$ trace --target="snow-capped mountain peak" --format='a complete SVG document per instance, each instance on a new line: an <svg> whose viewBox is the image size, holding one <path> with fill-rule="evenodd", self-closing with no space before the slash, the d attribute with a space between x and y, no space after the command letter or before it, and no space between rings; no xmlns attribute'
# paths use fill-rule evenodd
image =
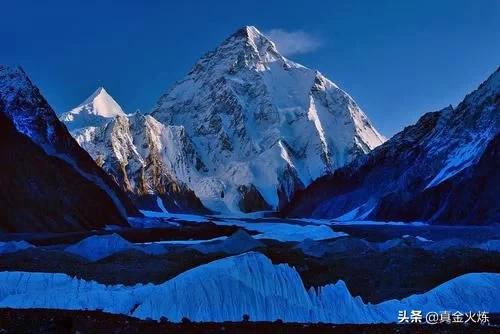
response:
<svg viewBox="0 0 500 334"><path fill-rule="evenodd" d="M86 126L75 129L70 132L77 141L92 157L130 196L137 204L141 208L152 210L159 210L156 203L163 201L163 205L173 212L189 212L204 213L208 212L190 189L183 183L178 181L178 175L186 175L191 167L184 161L196 159L195 154L189 144L182 126L168 126L158 122L151 116L137 112L133 114L119 114L114 117L102 117L95 122L95 119L90 119ZM92 103L106 92L99 90L88 99ZM174 168L178 174L173 173Z"/></svg>
<svg viewBox="0 0 500 334"><path fill-rule="evenodd" d="M221 43L218 47L201 58L187 75L162 96L151 114L163 124L184 126L205 167L184 180L214 211L248 211L275 208L286 202L294 191L308 184L313 180L342 166L361 154L367 153L385 140L373 127L365 115L351 97L319 72L300 65L282 56L272 41L252 26L246 26L237 31Z"/></svg>
<svg viewBox="0 0 500 334"><path fill-rule="evenodd" d="M105 90L100 88L82 104L61 117L79 143L110 173L129 191L151 196L168 193L159 186L172 181L187 186L212 211L237 213L275 209L287 203L295 191L302 188L324 174L329 173L378 146L385 140L373 127L366 116L350 96L318 71L302 66L282 56L272 41L253 26L245 26L227 38L216 48L202 57L187 75L162 96L150 115L142 120L128 115L129 125L115 120L124 113ZM149 181L144 178L145 168L150 170ZM160 175L169 175L163 182L159 182Z"/></svg>
<svg viewBox="0 0 500 334"><path fill-rule="evenodd" d="M278 51L274 42L272 41L259 31L256 27L252 26L245 26L239 30L226 40L226 42L221 45L221 48L229 46L234 47L234 43L243 43L243 45L247 46L246 51L250 50L256 53L263 58L260 60L268 62L278 59L284 59ZM235 50L239 50L236 47Z"/></svg>
<svg viewBox="0 0 500 334"><path fill-rule="evenodd" d="M60 119L64 122L71 131L90 126L100 126L108 122L112 118L119 116L125 116L125 114L121 107L105 89L104 87L100 87L79 105L71 110L61 115Z"/></svg>

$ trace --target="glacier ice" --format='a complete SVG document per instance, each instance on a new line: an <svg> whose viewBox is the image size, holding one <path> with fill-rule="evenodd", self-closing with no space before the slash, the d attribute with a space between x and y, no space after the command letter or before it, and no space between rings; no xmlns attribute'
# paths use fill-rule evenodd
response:
<svg viewBox="0 0 500 334"><path fill-rule="evenodd" d="M0 242L0 254L13 253L18 251L35 247L31 244L30 243L23 240L19 241L14 241Z"/></svg>
<svg viewBox="0 0 500 334"><path fill-rule="evenodd" d="M208 253L223 252L229 254L239 254L260 247L265 246L258 240L256 240L246 232L243 230L238 230L229 237L222 240L218 240L214 242L210 242L200 243L195 244L190 247L206 254Z"/></svg>
<svg viewBox="0 0 500 334"><path fill-rule="evenodd" d="M254 236L254 238L261 239L272 239L284 242L291 241L304 241L305 239L320 240L347 236L347 234L343 232L336 232L326 225L302 225L277 222L249 222L243 219L234 219L230 220L224 219L219 220L214 220L213 223L220 225L232 225L242 227L248 230L260 232L259 234Z"/></svg>
<svg viewBox="0 0 500 334"><path fill-rule="evenodd" d="M306 290L298 272L287 264L273 264L270 259L259 253L249 252L214 261L189 270L159 285L148 284L131 286L115 285L108 286L91 281L86 281L63 274L20 272L0 272L0 307L25 308L98 309L108 312L125 314L140 318L150 318L158 320L162 316L177 322L186 317L195 321L240 321L243 314L248 314L251 320L273 321L279 319L289 322L369 323L396 322L399 310L445 311L487 311L493 313L500 311L500 273L471 273L457 277L421 294L412 295L401 300L390 300L377 304L364 303L360 297L353 297L343 281L317 288Z"/></svg>
<svg viewBox="0 0 500 334"><path fill-rule="evenodd" d="M158 244L134 244L122 238L119 234L114 233L107 235L96 235L86 238L75 244L69 246L65 248L65 252L71 253L82 257L92 261L97 261L119 252L133 250L141 251L150 254L161 254L166 252L166 249L162 246Z"/></svg>

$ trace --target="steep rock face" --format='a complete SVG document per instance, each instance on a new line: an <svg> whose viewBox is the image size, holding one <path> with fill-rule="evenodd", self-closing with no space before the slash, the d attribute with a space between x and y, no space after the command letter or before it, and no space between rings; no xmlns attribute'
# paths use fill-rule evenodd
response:
<svg viewBox="0 0 500 334"><path fill-rule="evenodd" d="M99 168L85 151L81 149L57 118L54 112L37 89L28 78L22 69L0 66L0 115L1 137L0 146L2 165L0 199L0 229L13 232L46 231L61 232L104 227L106 225L127 225L126 217L130 215L140 215L128 198L103 171Z"/></svg>
<svg viewBox="0 0 500 334"><path fill-rule="evenodd" d="M196 163L197 156L192 148L183 128L179 126L166 126L158 122L152 117L139 114L132 115L119 115L113 118L107 118L102 124L89 122L84 126L71 132L77 141L94 159L130 196L140 208L152 210L159 210L156 204L159 196L168 211L174 212L205 213L209 212L193 192L183 182L179 181L173 171L181 172L189 168Z"/></svg>
<svg viewBox="0 0 500 334"><path fill-rule="evenodd" d="M17 272L0 272L0 307L22 308L101 309L106 312L125 314L140 318L150 318L158 320L163 317L178 323L184 316L194 321L241 321L244 314L248 314L253 321L274 321L278 319L288 322L368 323L394 322L400 310L422 310L423 314L432 311L440 310L468 312L472 310L486 310L491 313L500 312L497 296L500 292L500 274L490 273L473 273L460 276L442 284L427 292L398 300L391 300L378 304L365 304L360 297L353 297L343 281L317 288L306 290L297 271L286 264L275 265L262 254L251 252L214 261L189 270L160 285L108 286L91 281L86 281L60 274Z"/></svg>
<svg viewBox="0 0 500 334"><path fill-rule="evenodd" d="M419 219L447 223L445 222L481 225L500 223L500 197L498 196L500 187L500 176L498 172L500 168L500 137L498 133L489 143L477 164L469 167L433 187L427 188L423 191L401 201L398 193L391 194L383 197L376 214L375 219L379 218L393 220L400 218L404 220L412 220Z"/></svg>
<svg viewBox="0 0 500 334"><path fill-rule="evenodd" d="M450 106L440 111L426 114L414 125L406 128L370 154L335 172L334 176L328 176L318 180L297 195L283 213L290 216L309 216L344 220L367 219L409 221L424 220L436 223L471 224L486 224L500 221L498 195L500 184L496 171L500 166L498 155L498 135L500 128L500 70L496 70L477 90L470 94L454 109Z"/></svg>
<svg viewBox="0 0 500 334"><path fill-rule="evenodd" d="M253 27L244 27L226 40L215 50L208 53L197 62L188 75L162 96L151 114L163 124L184 126L186 132L200 158L186 174L175 171L175 175L187 184L208 207L217 211L256 211L268 206L275 208L286 204L295 191L310 183L315 179L340 167L381 144L384 140L371 125L367 118L350 96L321 74L284 58L270 40ZM262 197L263 201L256 201L254 205L241 207L242 195L241 186L254 190L254 198Z"/></svg>
<svg viewBox="0 0 500 334"><path fill-rule="evenodd" d="M250 186L242 185L238 186L238 191L240 195L239 209L243 212L246 213L254 211L263 211L272 209L252 183Z"/></svg>

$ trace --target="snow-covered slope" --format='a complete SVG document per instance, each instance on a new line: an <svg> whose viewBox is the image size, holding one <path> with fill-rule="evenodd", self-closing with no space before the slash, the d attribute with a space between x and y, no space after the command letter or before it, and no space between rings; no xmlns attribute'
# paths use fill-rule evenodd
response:
<svg viewBox="0 0 500 334"><path fill-rule="evenodd" d="M64 249L65 252L71 253L82 257L92 261L97 261L119 252L130 251L134 250L150 254L161 254L166 252L166 249L161 245L150 244L146 245L138 245L131 243L120 236L120 235L114 233L107 235L96 235L86 238L75 244L69 246Z"/></svg>
<svg viewBox="0 0 500 334"><path fill-rule="evenodd" d="M409 126L369 154L358 159L348 166L337 171L334 175L319 179L298 195L284 211L285 215L345 220L359 220L366 219L392 221L430 221L438 223L485 224L498 223L500 216L500 200L498 194L500 175L497 171L500 167L500 68L493 74L455 108L450 107L423 115L415 125Z"/></svg>
<svg viewBox="0 0 500 334"><path fill-rule="evenodd" d="M16 241L0 242L0 254L13 253L18 251L36 247L31 244L23 240L19 241Z"/></svg>
<svg viewBox="0 0 500 334"><path fill-rule="evenodd" d="M0 175L0 229L11 231L64 231L102 227L106 224L126 225L126 216L140 215L129 199L78 144L71 136L37 88L30 80L22 69L0 65L0 151L0 163L2 167Z"/></svg>
<svg viewBox="0 0 500 334"><path fill-rule="evenodd" d="M244 230L238 230L232 235L226 239L209 242L198 243L191 246L190 247L199 251L206 254L211 253L219 252L223 252L229 254L238 254L249 251L256 248L264 246L264 244L258 240L255 239L251 236Z"/></svg>
<svg viewBox="0 0 500 334"><path fill-rule="evenodd" d="M80 129L88 127L97 127L105 124L112 118L119 116L125 116L125 114L120 106L108 93L103 87L99 87L94 93L78 106L60 116L60 120L64 122L70 131L74 131Z"/></svg>
<svg viewBox="0 0 500 334"><path fill-rule="evenodd" d="M59 117L68 127L76 140L92 157L131 197L140 208L152 210L161 210L157 205L158 196L169 212L208 213L194 193L174 174L174 170L179 172L191 167L191 163L196 163L196 157L182 126L167 126L160 123L152 117L139 114L126 115L115 101L103 88L100 88L79 106Z"/></svg>
<svg viewBox="0 0 500 334"><path fill-rule="evenodd" d="M200 59L188 74L161 97L151 115L164 124L184 127L186 133L192 142L199 159L189 159L187 166L175 167L174 174L192 189L205 205L218 212L248 212L275 208L287 202L294 192L320 176L330 172L378 146L384 141L352 98L320 73L284 58L277 50L273 42L253 27L244 27L228 38L217 48Z"/></svg>
<svg viewBox="0 0 500 334"><path fill-rule="evenodd" d="M499 312L500 274L486 273L475 273L463 275L442 284L427 292L400 300L392 300L377 304L365 304L360 297L352 297L343 281L319 288L306 290L297 271L286 264L275 265L262 254L252 252L222 259L191 269L160 285L109 286L77 279L63 274L16 272L0 272L0 307L25 308L100 309L106 312L128 314L136 317L158 319L163 316L176 323L185 317L195 321L240 321L245 313L254 321L264 320L271 321L278 319L289 322L373 323L380 322L396 322L399 310L416 310L441 312L445 310L451 312L458 310L462 312L482 310L492 313Z"/></svg>
<svg viewBox="0 0 500 334"><path fill-rule="evenodd" d="M132 250L136 248L135 245L127 241L117 234L111 234L102 236L96 235L86 238L75 244L65 248L65 252L71 253L85 258L91 261L96 261L118 252Z"/></svg>
<svg viewBox="0 0 500 334"><path fill-rule="evenodd" d="M213 223L220 225L237 226L242 227L250 231L261 232L253 237L257 239L271 239L283 242L295 241L300 242L307 239L318 240L323 240L347 236L347 234L343 232L335 232L328 226L323 224L317 225L302 225L279 222L250 222L244 219L223 219L219 220L214 220Z"/></svg>

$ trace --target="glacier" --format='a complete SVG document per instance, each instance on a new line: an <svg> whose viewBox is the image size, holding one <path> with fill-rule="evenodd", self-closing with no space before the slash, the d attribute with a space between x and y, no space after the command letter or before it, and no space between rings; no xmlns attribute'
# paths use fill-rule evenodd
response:
<svg viewBox="0 0 500 334"><path fill-rule="evenodd" d="M283 242L294 241L298 242L303 241L306 239L321 240L346 236L349 235L343 232L336 232L326 225L302 225L277 222L250 222L238 219L222 219L212 221L218 225L223 225L243 227L248 230L260 232L253 238L260 239L271 239Z"/></svg>
<svg viewBox="0 0 500 334"><path fill-rule="evenodd" d="M238 230L229 237L219 240L194 244L190 247L206 254L219 252L223 252L229 254L238 254L246 252L259 247L263 247L265 245L257 239L256 241L253 237L243 230Z"/></svg>
<svg viewBox="0 0 500 334"><path fill-rule="evenodd" d="M274 264L264 255L255 251L214 261L189 270L159 285L141 284L131 286L102 284L83 280L63 274L20 272L0 272L0 307L23 308L47 308L81 310L101 310L105 312L123 314L144 319L149 318L158 320L163 316L177 323L184 317L197 321L241 321L243 314L249 314L251 321L273 321L279 319L289 322L364 323L384 323L397 322L398 310L447 311L486 311L491 313L500 312L500 273L471 273L457 277L421 294L416 294L400 300L390 300L377 304L364 303L361 297L353 297L343 281L321 287L306 289L297 271L286 264Z"/></svg>

